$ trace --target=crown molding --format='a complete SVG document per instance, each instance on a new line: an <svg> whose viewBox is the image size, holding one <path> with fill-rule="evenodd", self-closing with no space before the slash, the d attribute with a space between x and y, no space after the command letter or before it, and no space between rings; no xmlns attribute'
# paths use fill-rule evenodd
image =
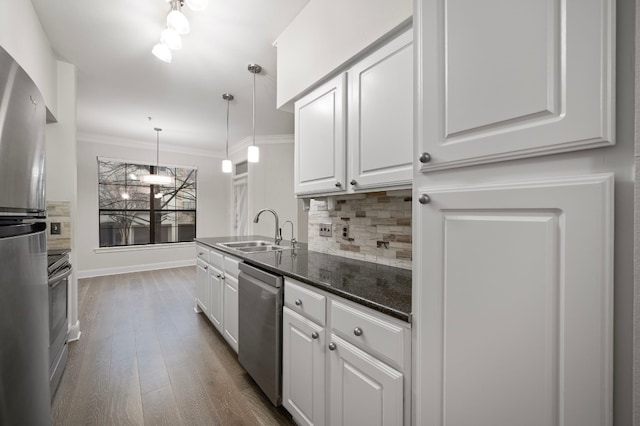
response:
<svg viewBox="0 0 640 426"><path fill-rule="evenodd" d="M120 138L98 134L86 133L78 133L77 138L78 142L86 143L103 144L122 147L156 151L156 143L132 139ZM206 150L190 147L167 144L163 143L161 149L164 152L169 152L188 155L215 158L225 158L225 151Z"/></svg>
<svg viewBox="0 0 640 426"><path fill-rule="evenodd" d="M280 135L256 135L255 141L256 145L290 144L294 143L294 134L282 134ZM229 154L231 155L247 149L249 145L251 145L252 140L252 136L248 136L240 140L231 144L229 148Z"/></svg>

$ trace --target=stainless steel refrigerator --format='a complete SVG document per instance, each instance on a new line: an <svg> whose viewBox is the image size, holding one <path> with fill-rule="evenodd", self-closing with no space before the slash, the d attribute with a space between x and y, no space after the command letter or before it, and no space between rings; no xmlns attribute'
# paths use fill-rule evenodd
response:
<svg viewBox="0 0 640 426"><path fill-rule="evenodd" d="M51 423L48 339L48 292L45 212L45 150L44 139L46 111L43 99L35 84L5 50L0 47L0 425L47 425Z"/></svg>

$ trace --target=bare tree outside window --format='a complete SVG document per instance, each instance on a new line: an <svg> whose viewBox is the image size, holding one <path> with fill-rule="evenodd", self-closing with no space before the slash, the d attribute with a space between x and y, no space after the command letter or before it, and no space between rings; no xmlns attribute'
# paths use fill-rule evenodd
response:
<svg viewBox="0 0 640 426"><path fill-rule="evenodd" d="M196 169L167 167L161 167L156 171L156 166L128 163L111 160L98 159L99 214L100 220L100 246L105 247L178 242L192 241L195 236L196 226ZM149 185L141 182L140 177L152 173L173 176L174 183L169 186Z"/></svg>

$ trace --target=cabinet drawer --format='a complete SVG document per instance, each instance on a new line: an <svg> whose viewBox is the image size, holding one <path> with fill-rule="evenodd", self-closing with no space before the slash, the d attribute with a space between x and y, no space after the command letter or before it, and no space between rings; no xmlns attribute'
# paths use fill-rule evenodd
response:
<svg viewBox="0 0 640 426"><path fill-rule="evenodd" d="M222 270L224 269L224 257L222 254L215 250L211 250L210 253L210 258L209 263L214 266Z"/></svg>
<svg viewBox="0 0 640 426"><path fill-rule="evenodd" d="M229 256L225 255L224 258L224 265L225 275L230 275L234 277L234 278L238 278L239 271L238 266L240 260L236 258Z"/></svg>
<svg viewBox="0 0 640 426"><path fill-rule="evenodd" d="M345 304L331 300L331 319L332 329L348 341L366 350L382 355L404 368L405 352L405 329L386 320L361 311Z"/></svg>
<svg viewBox="0 0 640 426"><path fill-rule="evenodd" d="M302 315L315 321L321 325L325 325L326 297L303 287L285 279L285 288L284 295L285 305L296 312L301 313Z"/></svg>
<svg viewBox="0 0 640 426"><path fill-rule="evenodd" d="M207 263L209 263L209 249L205 248L205 247L200 245L196 245L196 252L197 258Z"/></svg>

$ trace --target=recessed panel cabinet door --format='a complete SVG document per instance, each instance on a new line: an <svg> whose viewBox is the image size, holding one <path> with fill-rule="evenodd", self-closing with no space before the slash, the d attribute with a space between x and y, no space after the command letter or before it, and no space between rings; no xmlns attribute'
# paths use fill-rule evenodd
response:
<svg viewBox="0 0 640 426"><path fill-rule="evenodd" d="M350 184L354 190L406 184L410 184L412 180L413 165L413 33L410 29L354 66L349 72L349 103L348 144L350 155Z"/></svg>
<svg viewBox="0 0 640 426"><path fill-rule="evenodd" d="M421 401L424 425L491 426L596 426L611 425L613 305L613 176L608 174L573 178L471 187L420 188L419 193L427 203L418 207L419 258L414 262L418 275L424 277L415 295L421 309L419 323L425 325L421 336L427 344L417 348L417 372L423 396Z"/></svg>
<svg viewBox="0 0 640 426"><path fill-rule="evenodd" d="M283 404L299 425L316 426L323 426L325 422L325 333L323 328L286 307L283 308Z"/></svg>
<svg viewBox="0 0 640 426"><path fill-rule="evenodd" d="M418 56L421 60L418 92L423 97L419 99L418 156L426 151L432 158L421 165L421 172L612 145L614 141L614 100L615 0L520 0L514 1L492 0L434 0L417 2L416 14L420 16L422 24L417 30Z"/></svg>
<svg viewBox="0 0 640 426"><path fill-rule="evenodd" d="M346 98L345 94L346 74L341 74L295 103L295 193L299 195L317 193L342 191L345 189L346 159L345 135L346 129Z"/></svg>
<svg viewBox="0 0 640 426"><path fill-rule="evenodd" d="M395 426L403 425L403 375L391 367L331 333L330 345L328 353L330 358L329 364L330 372L329 396L330 402L330 425L335 426L366 425Z"/></svg>
<svg viewBox="0 0 640 426"><path fill-rule="evenodd" d="M209 310L208 306L209 282L209 278L208 265L201 261L197 261L196 301L197 306L207 315Z"/></svg>
<svg viewBox="0 0 640 426"><path fill-rule="evenodd" d="M223 332L222 327L224 281L222 277L222 272L211 266L209 266L210 275L209 298L209 317L214 325L221 334Z"/></svg>
<svg viewBox="0 0 640 426"><path fill-rule="evenodd" d="M238 280L230 275L225 275L224 284L224 307L223 311L224 319L224 337L237 354L238 350Z"/></svg>

